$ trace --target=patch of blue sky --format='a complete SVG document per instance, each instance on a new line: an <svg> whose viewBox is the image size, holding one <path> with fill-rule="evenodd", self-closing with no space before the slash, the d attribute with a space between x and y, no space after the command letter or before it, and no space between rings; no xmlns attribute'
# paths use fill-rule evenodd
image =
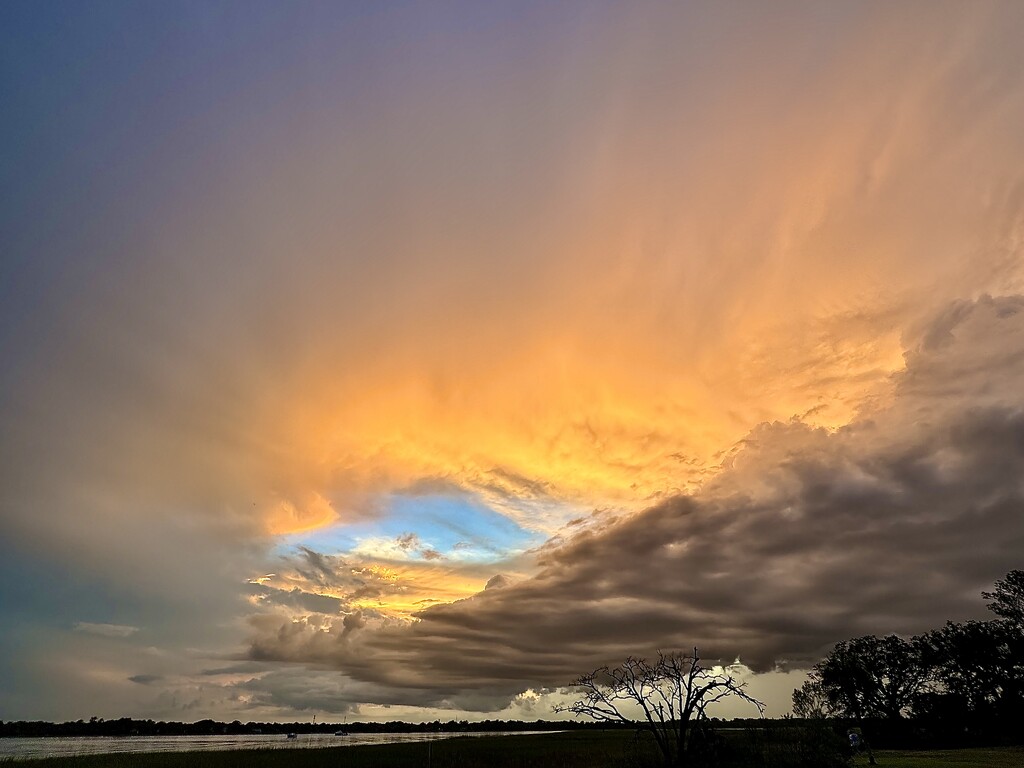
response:
<svg viewBox="0 0 1024 768"><path fill-rule="evenodd" d="M543 542L545 534L522 527L512 520L489 507L476 496L451 494L420 495L388 494L380 497L376 506L382 513L373 518L351 523L338 524L321 529L288 536L281 544L283 549L290 550L301 544L322 553L341 554L365 550L373 543L379 550L381 542L394 541L413 533L417 539L400 552L410 560L426 559L422 553L431 549L450 561L485 563L505 560Z"/></svg>

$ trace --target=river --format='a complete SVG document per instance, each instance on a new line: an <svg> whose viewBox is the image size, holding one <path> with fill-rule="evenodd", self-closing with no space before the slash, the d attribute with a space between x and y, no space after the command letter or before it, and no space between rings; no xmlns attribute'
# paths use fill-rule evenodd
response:
<svg viewBox="0 0 1024 768"><path fill-rule="evenodd" d="M0 760L96 754L158 752L208 751L244 749L297 749L429 741L457 737L473 737L495 735L522 735L549 731L519 731L515 732L414 733L355 733L343 736L327 734L301 734L291 740L283 734L188 736L62 737L27 738L23 737L0 738Z"/></svg>

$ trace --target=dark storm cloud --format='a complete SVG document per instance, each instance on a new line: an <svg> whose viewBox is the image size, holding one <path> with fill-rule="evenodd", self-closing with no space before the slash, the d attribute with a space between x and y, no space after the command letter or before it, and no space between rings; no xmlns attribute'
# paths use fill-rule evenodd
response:
<svg viewBox="0 0 1024 768"><path fill-rule="evenodd" d="M1024 533L1024 297L983 298L975 302L957 303L906 340L908 368L894 379L892 401L834 432L797 422L763 424L752 432L729 469L697 495L673 498L629 518L584 531L564 545L543 550L542 570L533 578L456 603L424 609L416 623L342 633L309 621L269 627L251 645L254 658L329 663L356 680L381 685L379 697L390 698L397 687L417 691L420 702L433 705L475 691L492 703L519 690L564 684L581 671L632 653L698 645L707 658L742 659L757 670L810 664L836 640L865 633L910 633L985 611L978 591L1011 567L1020 567Z"/></svg>
<svg viewBox="0 0 1024 768"><path fill-rule="evenodd" d="M139 674L128 677L128 681L142 685L149 685L163 680L163 676L151 674Z"/></svg>
<svg viewBox="0 0 1024 768"><path fill-rule="evenodd" d="M293 667L286 670L272 670L233 685L228 689L245 695L251 708L269 707L287 710L331 712L336 715L359 715L361 703L374 702L385 707L401 707L430 706L445 710L490 711L503 705L513 694L507 695L476 691L461 692L441 689L409 690L397 688L382 688L375 683L355 680L321 669L297 668Z"/></svg>
<svg viewBox="0 0 1024 768"><path fill-rule="evenodd" d="M323 711L338 714L350 714L358 711L360 685L354 685L339 676L309 673L303 670L290 669L275 671L240 683L233 687L245 692L254 706L268 706L303 711Z"/></svg>

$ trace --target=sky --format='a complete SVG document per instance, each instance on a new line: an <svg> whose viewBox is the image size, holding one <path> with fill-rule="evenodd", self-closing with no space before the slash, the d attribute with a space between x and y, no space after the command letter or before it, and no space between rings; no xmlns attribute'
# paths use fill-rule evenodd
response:
<svg viewBox="0 0 1024 768"><path fill-rule="evenodd" d="M576 676L628 656L691 648L742 677L778 716L810 666L837 641L862 634L913 633L987 613L979 592L1024 561L1024 6L1014 2L631 3L11 2L0 10L0 719L396 720L550 718ZM720 715L753 715L743 704L725 704Z"/></svg>

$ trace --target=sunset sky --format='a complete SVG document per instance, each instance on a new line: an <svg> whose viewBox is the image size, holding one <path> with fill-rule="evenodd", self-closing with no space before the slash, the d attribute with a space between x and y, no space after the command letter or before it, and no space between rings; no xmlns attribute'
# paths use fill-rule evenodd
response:
<svg viewBox="0 0 1024 768"><path fill-rule="evenodd" d="M1017 2L143 2L6 1L0 10L0 720L106 718L289 720L549 719L572 677L628 655L699 646L704 657L733 667L778 716L807 669L836 641L864 633L913 633L986 613L979 592L1024 559L1024 4ZM750 707L727 705L719 714L750 716Z"/></svg>

